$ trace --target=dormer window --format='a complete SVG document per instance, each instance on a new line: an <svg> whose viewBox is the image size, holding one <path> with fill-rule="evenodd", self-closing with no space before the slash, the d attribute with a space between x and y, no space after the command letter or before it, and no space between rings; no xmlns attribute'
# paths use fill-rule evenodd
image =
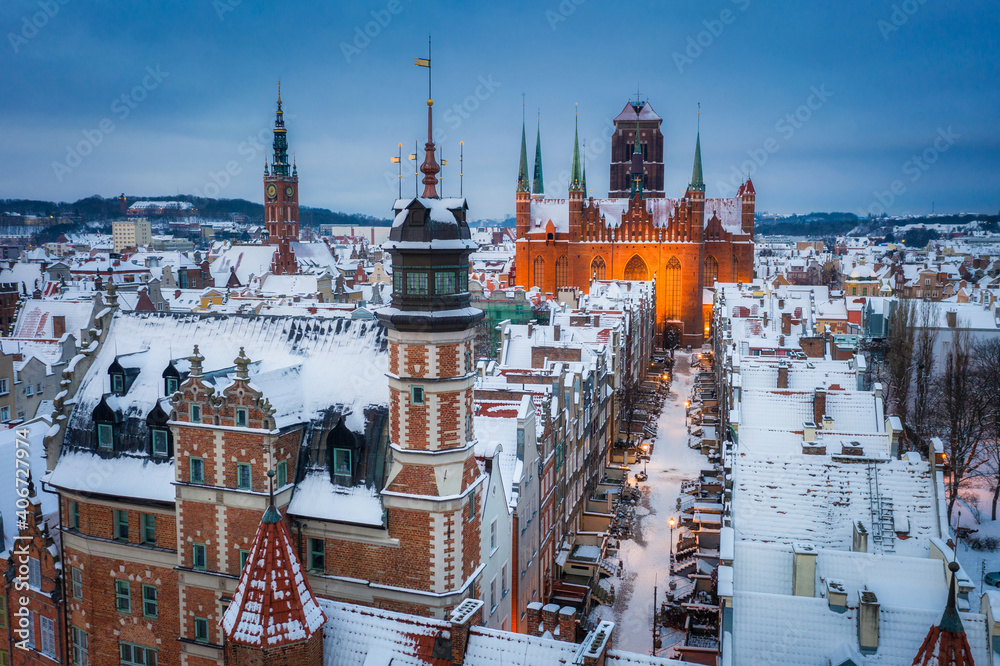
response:
<svg viewBox="0 0 1000 666"><path fill-rule="evenodd" d="M351 481L353 473L352 468L351 449L335 448L333 452L334 476L341 477L349 484Z"/></svg>
<svg viewBox="0 0 1000 666"><path fill-rule="evenodd" d="M116 357L108 369L111 391L114 395L121 396L125 394L126 387L125 374L125 370Z"/></svg>
<svg viewBox="0 0 1000 666"><path fill-rule="evenodd" d="M176 392L179 388L180 380L180 373L176 368L171 360L161 375L164 381L164 387L165 395L169 396Z"/></svg>
<svg viewBox="0 0 1000 666"><path fill-rule="evenodd" d="M178 390L178 382L177 378L167 377L165 380L165 391L167 395L171 395Z"/></svg>
<svg viewBox="0 0 1000 666"><path fill-rule="evenodd" d="M164 429L156 428L151 430L152 436L152 452L155 457L164 457L168 456L168 432Z"/></svg>
<svg viewBox="0 0 1000 666"><path fill-rule="evenodd" d="M113 425L101 423L97 425L98 448L102 450L111 450L113 447Z"/></svg>

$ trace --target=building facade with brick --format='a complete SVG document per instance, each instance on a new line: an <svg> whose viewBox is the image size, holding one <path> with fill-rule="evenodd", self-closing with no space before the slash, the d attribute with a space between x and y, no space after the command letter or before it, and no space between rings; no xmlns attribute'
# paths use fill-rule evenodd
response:
<svg viewBox="0 0 1000 666"><path fill-rule="evenodd" d="M611 187L621 186L622 154L632 146L628 192L613 189L608 200L588 196L576 141L568 199L549 199L528 184L526 147L522 136L521 163L516 195L516 283L539 288L542 292L554 294L566 287L586 288L593 279L656 280L657 322L663 345L681 344L700 345L709 332L702 289L718 282L736 282L752 280L755 190L750 179L741 185L734 198L706 198L701 164L700 133L697 140L691 181L682 198L664 199L662 181L662 139L658 118L646 102L629 103L617 119L612 144Z"/></svg>

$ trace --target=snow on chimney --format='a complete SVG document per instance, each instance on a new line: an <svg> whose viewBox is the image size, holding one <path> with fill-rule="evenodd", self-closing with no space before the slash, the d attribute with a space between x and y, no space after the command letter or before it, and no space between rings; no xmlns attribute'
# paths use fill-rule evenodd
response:
<svg viewBox="0 0 1000 666"><path fill-rule="evenodd" d="M777 388L782 389L787 389L789 384L789 379L788 374L789 370L788 365L786 360L782 359L779 363L778 371Z"/></svg>
<svg viewBox="0 0 1000 666"><path fill-rule="evenodd" d="M813 407L813 423L817 424L822 423L824 414L826 413L826 390L822 387L817 387L814 392Z"/></svg>
<svg viewBox="0 0 1000 666"><path fill-rule="evenodd" d="M792 592L794 596L815 597L815 589L817 550L813 544L801 542L793 544L793 588Z"/></svg>
<svg viewBox="0 0 1000 666"><path fill-rule="evenodd" d="M466 599L453 610L449 619L451 626L450 634L451 642L451 663L455 666L461 666L464 662L465 655L468 644L469 631L472 626L479 626L482 622L483 601L476 599Z"/></svg>
<svg viewBox="0 0 1000 666"><path fill-rule="evenodd" d="M858 591L860 607L858 613L858 639L862 654L869 655L877 652L879 644L879 604L876 594L865 587Z"/></svg>

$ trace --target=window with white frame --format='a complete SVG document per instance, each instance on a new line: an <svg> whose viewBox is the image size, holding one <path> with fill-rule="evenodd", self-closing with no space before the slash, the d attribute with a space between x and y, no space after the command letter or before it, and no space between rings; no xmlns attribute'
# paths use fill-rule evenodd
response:
<svg viewBox="0 0 1000 666"><path fill-rule="evenodd" d="M38 558L28 557L29 569L29 585L34 588L39 589L41 588L41 577L40 562Z"/></svg>
<svg viewBox="0 0 1000 666"><path fill-rule="evenodd" d="M490 525L490 541L491 555L496 552L498 548L497 529L497 519L494 519Z"/></svg>
<svg viewBox="0 0 1000 666"><path fill-rule="evenodd" d="M88 643L88 636L86 632L75 626L71 626L72 665L77 666L89 666Z"/></svg>
<svg viewBox="0 0 1000 666"><path fill-rule="evenodd" d="M50 657L54 657L56 653L55 640L54 621L50 618L43 616L40 619L40 637L41 641L40 649L42 653Z"/></svg>

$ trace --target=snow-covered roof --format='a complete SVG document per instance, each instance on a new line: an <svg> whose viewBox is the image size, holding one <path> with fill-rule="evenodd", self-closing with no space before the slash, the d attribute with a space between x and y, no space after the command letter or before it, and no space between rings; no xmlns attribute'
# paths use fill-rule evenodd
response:
<svg viewBox="0 0 1000 666"><path fill-rule="evenodd" d="M819 598L736 591L733 602L733 663L742 666L829 666L830 660L843 645L857 646L858 609L856 600L843 614L829 610L827 599ZM911 666L929 629L940 621L943 605L941 609L909 609L880 605L878 616L878 652L864 656L864 666ZM989 664L985 615L962 613L962 620L977 663Z"/></svg>
<svg viewBox="0 0 1000 666"><path fill-rule="evenodd" d="M530 232L544 232L549 221L553 224L556 233L569 233L569 205L567 199L532 199L530 206ZM718 217L725 231L735 234L742 234L741 224L742 202L740 198L705 198L703 226L707 226L714 216ZM664 227L668 225L670 217L675 215L681 199L673 198L650 198L643 201L652 218L652 222L655 227ZM618 227L629 206L629 198L608 198L606 199L594 199L594 203L610 229Z"/></svg>
<svg viewBox="0 0 1000 666"><path fill-rule="evenodd" d="M78 343L85 337L81 332L91 327L91 316L95 308L95 301L64 301L29 299L24 304L18 317L12 337L26 339L58 339L62 335L56 335L54 325L55 317L65 317L65 332L73 334Z"/></svg>
<svg viewBox="0 0 1000 666"><path fill-rule="evenodd" d="M248 645L271 647L304 641L323 628L326 618L309 586L284 523L272 504L258 527L232 600L220 622L228 641Z"/></svg>
<svg viewBox="0 0 1000 666"><path fill-rule="evenodd" d="M310 471L302 481L298 483L286 512L291 515L339 522L361 524L382 528L383 524L383 509L378 491L364 485L348 487L333 484L326 469Z"/></svg>
<svg viewBox="0 0 1000 666"><path fill-rule="evenodd" d="M0 559L6 561L10 546L14 543L13 538L17 536L18 488L26 488L15 481L15 471L18 467L18 460L23 462L25 458L18 456L18 449L26 450L32 478L36 489L36 497L41 503L43 515L48 515L58 511L58 498L53 494L42 491L41 482L46 472L46 460L43 439L50 427L49 419L37 419L14 428L0 429L0 468L9 475L7 480L0 484L0 513L3 517L3 532L0 536L3 542L0 546ZM18 433L22 430L27 430L27 435L24 439L25 444L18 444ZM4 544L8 550L3 549Z"/></svg>
<svg viewBox="0 0 1000 666"><path fill-rule="evenodd" d="M732 511L740 539L783 544L806 542L833 549L851 549L854 523L860 521L872 529L868 465L839 463L827 458L804 455L790 456L759 455L742 452L736 455L733 472L734 480ZM878 465L878 488L883 499L892 499L895 515L905 515L909 522L908 539L894 539L896 554L918 557L928 556L930 538L939 536L939 524L930 463L893 460Z"/></svg>
<svg viewBox="0 0 1000 666"><path fill-rule="evenodd" d="M47 480L51 485L68 491L91 493L123 498L150 500L173 503L175 499L175 468L172 460L154 461L145 456L102 457L90 452L77 450L64 450L60 456L55 468Z"/></svg>

